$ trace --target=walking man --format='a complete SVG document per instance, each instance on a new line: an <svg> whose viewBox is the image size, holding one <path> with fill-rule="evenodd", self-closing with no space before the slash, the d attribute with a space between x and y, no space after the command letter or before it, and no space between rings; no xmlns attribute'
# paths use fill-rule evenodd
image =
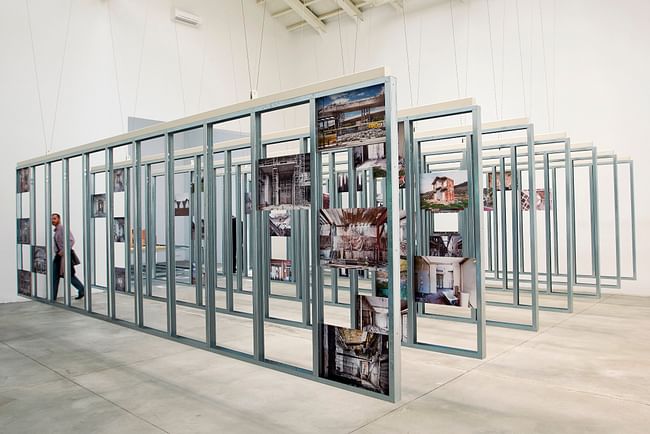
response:
<svg viewBox="0 0 650 434"><path fill-rule="evenodd" d="M65 245L64 228L61 223L61 219L59 213L53 213L51 217L51 222L54 227L54 251L55 255L53 261L52 275L53 277L53 299L57 300L58 289L60 278L64 276L65 270L65 257L67 256L73 261L71 264L72 275L70 281L72 285L78 290L78 294L74 299L80 299L84 297L85 293L84 287L75 274L74 266L77 265L73 259L75 256L72 248L75 242L72 232L69 232L70 244L70 255L65 255Z"/></svg>

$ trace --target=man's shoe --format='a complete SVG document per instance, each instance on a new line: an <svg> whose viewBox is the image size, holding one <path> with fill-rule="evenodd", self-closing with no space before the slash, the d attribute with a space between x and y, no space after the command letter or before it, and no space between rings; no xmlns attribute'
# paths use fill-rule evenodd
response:
<svg viewBox="0 0 650 434"><path fill-rule="evenodd" d="M75 298L75 300L78 300L84 297L84 293L82 293L78 294Z"/></svg>

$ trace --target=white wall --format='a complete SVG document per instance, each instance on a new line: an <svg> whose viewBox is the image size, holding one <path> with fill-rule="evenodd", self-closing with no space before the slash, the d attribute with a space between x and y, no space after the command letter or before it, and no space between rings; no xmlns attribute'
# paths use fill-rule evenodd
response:
<svg viewBox="0 0 650 434"><path fill-rule="evenodd" d="M639 265L648 259L650 207L643 199L643 166L649 162L640 128L650 116L650 88L644 80L650 75L649 27L650 5L646 0L519 0L520 52L516 0L490 0L491 34L487 22L487 1L453 0L454 39L448 1L408 0L405 18L386 6L367 12L358 27L346 17L329 25L323 38L308 29L289 33L270 17L266 20L258 92L262 95L376 66L387 65L398 80L398 99L400 108L473 95L482 106L483 120L529 115L538 131L555 130L568 131L574 142L586 140L635 158L637 173L637 210ZM13 203L15 162L126 131L128 116L167 120L247 99L249 81L239 0L202 1L196 0L74 0L55 2L44 0L15 1L3 0L0 18L0 120L5 158L0 160L4 203ZM253 0L245 0L252 82L256 81L262 10ZM169 19L173 5L202 16L203 24L197 29L175 24ZM650 294L650 274L641 267L638 281L624 283L624 292ZM0 234L4 246L15 245L14 212L11 206ZM273 129L296 127L304 117L299 111L275 119ZM2 265L3 275L14 276L14 247L7 247L10 253ZM0 288L0 301L16 300L13 284ZM406 63L404 21L408 41L411 81Z"/></svg>

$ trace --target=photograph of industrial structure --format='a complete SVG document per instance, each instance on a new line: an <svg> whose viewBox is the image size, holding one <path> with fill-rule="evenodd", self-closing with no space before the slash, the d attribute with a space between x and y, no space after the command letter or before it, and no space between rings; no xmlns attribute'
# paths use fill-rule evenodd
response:
<svg viewBox="0 0 650 434"><path fill-rule="evenodd" d="M25 168L17 170L17 193L25 193L30 191L30 187L29 183L30 179L30 168Z"/></svg>
<svg viewBox="0 0 650 434"><path fill-rule="evenodd" d="M189 193L185 193L184 195L179 196L179 198L174 200L175 207L174 210L174 215L177 217L185 217L190 215L190 204Z"/></svg>
<svg viewBox="0 0 650 434"><path fill-rule="evenodd" d="M505 190L512 190L512 171L505 171ZM491 172L487 174L487 189L494 189L493 178L492 173ZM500 191L501 189L501 177L500 172L496 171L496 189Z"/></svg>
<svg viewBox="0 0 650 434"><path fill-rule="evenodd" d="M271 210L269 217L269 226L270 236L287 237L291 236L291 216L288 210Z"/></svg>
<svg viewBox="0 0 650 434"><path fill-rule="evenodd" d="M258 210L286 209L309 209L310 205L311 185L310 158L309 153L261 159L258 162Z"/></svg>
<svg viewBox="0 0 650 434"><path fill-rule="evenodd" d="M17 275L18 283L18 293L27 296L31 296L31 288L32 278L31 280L32 275L29 271L21 270L17 270L18 276Z"/></svg>
<svg viewBox="0 0 650 434"><path fill-rule="evenodd" d="M353 148L353 163L355 170L359 171L372 169L374 177L385 177L387 164L386 153L386 146L385 142L363 146L358 146Z"/></svg>
<svg viewBox="0 0 650 434"><path fill-rule="evenodd" d="M318 139L318 150L326 150L334 148L342 148L371 145L385 142L385 97L383 84L379 84L360 89L356 89L320 98L316 100Z"/></svg>
<svg viewBox="0 0 650 434"><path fill-rule="evenodd" d="M270 280L291 281L291 260L279 259L273 259L273 257L270 261Z"/></svg>
<svg viewBox="0 0 650 434"><path fill-rule="evenodd" d="M429 256L452 257L463 257L462 252L463 248L462 237L459 232L434 232L429 238Z"/></svg>
<svg viewBox="0 0 650 434"><path fill-rule="evenodd" d="M537 189L535 193L535 201L534 206L537 211L541 211L545 210L545 189ZM530 191L526 189L521 191L521 207L523 211L529 211L531 207L530 200ZM552 201L549 201L551 211L552 209ZM549 198L552 199L552 196Z"/></svg>
<svg viewBox="0 0 650 434"><path fill-rule="evenodd" d="M414 288L416 301L425 303L438 304L462 307L477 307L476 300L476 260L469 258L457 258L426 256L415 256Z"/></svg>
<svg viewBox="0 0 650 434"><path fill-rule="evenodd" d="M420 175L420 207L426 210L430 210L434 212L450 212L462 210L468 207L469 203L467 175L467 170L457 170L453 171L448 171L424 173Z"/></svg>
<svg viewBox="0 0 650 434"><path fill-rule="evenodd" d="M386 267L388 258L387 247L387 208L354 208L352 209L320 209L319 245L321 264L325 266L350 268L371 269Z"/></svg>
<svg viewBox="0 0 650 434"><path fill-rule="evenodd" d="M118 192L124 192L125 172L126 171L122 168L120 169L115 169L113 172L113 192L117 193Z"/></svg>
<svg viewBox="0 0 650 434"><path fill-rule="evenodd" d="M102 218L106 217L106 194L96 194L92 195L92 218Z"/></svg>
<svg viewBox="0 0 650 434"><path fill-rule="evenodd" d="M125 268L117 267L115 267L115 291L119 291L124 292L126 291L126 272Z"/></svg>
<svg viewBox="0 0 650 434"><path fill-rule="evenodd" d="M36 273L43 274L47 274L47 255L45 246L32 246L32 271Z"/></svg>
<svg viewBox="0 0 650 434"><path fill-rule="evenodd" d="M378 268L375 273L375 291L374 295L378 297L388 297L389 288L388 279L388 272L386 268ZM408 265L406 259L400 259L400 299L407 300L407 293Z"/></svg>
<svg viewBox="0 0 650 434"><path fill-rule="evenodd" d="M125 242L125 218L121 217L113 218L113 241L117 243L121 243Z"/></svg>
<svg viewBox="0 0 650 434"><path fill-rule="evenodd" d="M323 376L328 379L362 388L383 394L388 395L389 391L389 364L388 335L370 332L365 330L358 330L339 327L331 325L323 325L322 363L323 367Z"/></svg>
<svg viewBox="0 0 650 434"><path fill-rule="evenodd" d="M17 221L17 244L31 244L31 227L29 218L18 218Z"/></svg>

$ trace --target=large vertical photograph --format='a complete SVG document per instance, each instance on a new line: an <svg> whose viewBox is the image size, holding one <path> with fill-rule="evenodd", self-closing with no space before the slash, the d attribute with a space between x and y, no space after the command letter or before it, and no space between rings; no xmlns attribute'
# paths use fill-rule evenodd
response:
<svg viewBox="0 0 650 434"><path fill-rule="evenodd" d="M261 159L258 162L258 210L289 209L310 209L311 186L310 155L309 153Z"/></svg>
<svg viewBox="0 0 650 434"><path fill-rule="evenodd" d="M47 274L47 255L45 246L32 246L32 271L36 273L43 274Z"/></svg>
<svg viewBox="0 0 650 434"><path fill-rule="evenodd" d="M477 285L476 270L476 260L471 258L457 258L426 256L415 256L414 288L416 302L446 305L460 307L477 307L476 294Z"/></svg>
<svg viewBox="0 0 650 434"><path fill-rule="evenodd" d="M269 214L269 226L270 236L275 237L287 237L291 236L291 216L288 210L272 210Z"/></svg>
<svg viewBox="0 0 650 434"><path fill-rule="evenodd" d="M30 169L28 168L17 169L16 175L17 173L17 193L25 193L30 191Z"/></svg>
<svg viewBox="0 0 650 434"><path fill-rule="evenodd" d="M385 268L388 262L387 241L387 208L354 208L350 209L320 209L319 246L321 265L332 267L367 269Z"/></svg>
<svg viewBox="0 0 650 434"><path fill-rule="evenodd" d="M386 395L389 395L389 362L388 335L362 330L351 329L329 325L323 325L323 334L322 358L323 366L323 376L328 379Z"/></svg>
<svg viewBox="0 0 650 434"><path fill-rule="evenodd" d="M340 93L319 98L316 100L318 149L320 151L338 148L344 148L382 144L386 142L385 119L385 100L384 83Z"/></svg>
<svg viewBox="0 0 650 434"><path fill-rule="evenodd" d="M22 295L31 296L32 292L31 285L32 287L32 275L29 271L21 270L17 270L18 276L17 274L18 282L18 293Z"/></svg>
<svg viewBox="0 0 650 434"><path fill-rule="evenodd" d="M126 272L125 268L117 267L115 267L115 291L126 292Z"/></svg>
<svg viewBox="0 0 650 434"><path fill-rule="evenodd" d="M120 192L124 192L125 190L124 184L125 182L125 169L121 168L119 169L115 169L113 172L113 190L115 193Z"/></svg>
<svg viewBox="0 0 650 434"><path fill-rule="evenodd" d="M462 251L463 249L462 237L459 232L436 232L429 236L429 256L452 257L463 257Z"/></svg>
<svg viewBox="0 0 650 434"><path fill-rule="evenodd" d="M102 218L106 217L107 213L106 194L96 194L92 195L91 199L92 211L92 215L91 213L92 218Z"/></svg>
<svg viewBox="0 0 650 434"><path fill-rule="evenodd" d="M125 218L121 217L113 218L113 241L116 243L121 243L125 242L125 234L126 236L125 227Z"/></svg>
<svg viewBox="0 0 650 434"><path fill-rule="evenodd" d="M29 218L18 218L17 221L17 244L31 244L31 227Z"/></svg>
<svg viewBox="0 0 650 434"><path fill-rule="evenodd" d="M448 171L424 173L420 175L420 208L436 212L451 212L460 211L468 207L469 203L467 170L457 170L453 171Z"/></svg>

